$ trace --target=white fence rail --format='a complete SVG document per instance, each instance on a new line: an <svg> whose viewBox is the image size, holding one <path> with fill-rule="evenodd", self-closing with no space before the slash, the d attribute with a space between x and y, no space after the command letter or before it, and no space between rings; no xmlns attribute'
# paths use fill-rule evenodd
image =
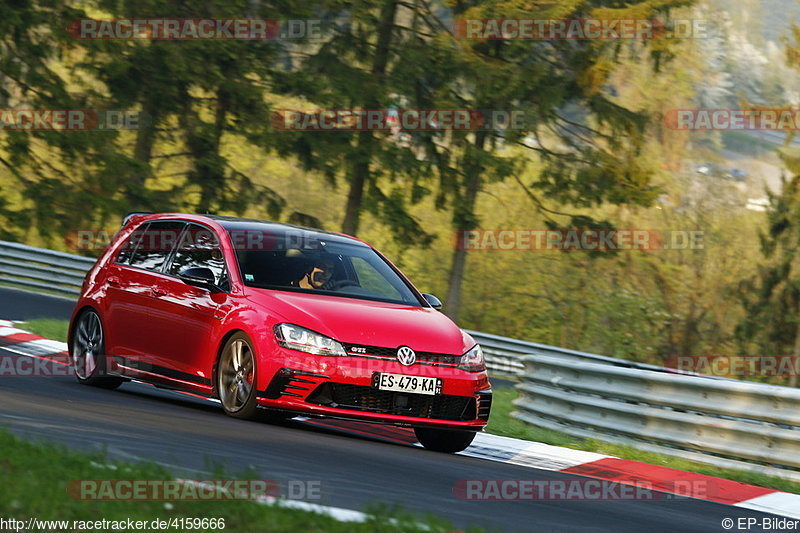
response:
<svg viewBox="0 0 800 533"><path fill-rule="evenodd" d="M493 374L519 376L521 397L514 403L518 410L512 415L535 426L558 430L579 437L594 438L682 457L714 465L770 474L800 481L800 389L678 373L661 367L472 331L468 331L483 347L488 368ZM13 243L0 241L0 281L74 297L78 294L85 274L94 263L94 259Z"/></svg>
<svg viewBox="0 0 800 533"><path fill-rule="evenodd" d="M800 390L758 383L622 367L586 361L572 361L545 355L524 356L526 367L514 416L530 424L560 431L576 436L603 440L690 459L717 466L764 473L800 481Z"/></svg>
<svg viewBox="0 0 800 533"><path fill-rule="evenodd" d="M0 241L0 281L24 286L33 289L44 290L62 295L77 296L86 273L94 263L94 259L10 242Z"/></svg>
<svg viewBox="0 0 800 533"><path fill-rule="evenodd" d="M621 367L664 372L664 368L656 366L600 355L583 352L509 338L470 330L466 330L481 346L484 352L488 368L495 373L516 376L522 376L525 372L524 355L548 355L555 356L565 361L584 361Z"/></svg>

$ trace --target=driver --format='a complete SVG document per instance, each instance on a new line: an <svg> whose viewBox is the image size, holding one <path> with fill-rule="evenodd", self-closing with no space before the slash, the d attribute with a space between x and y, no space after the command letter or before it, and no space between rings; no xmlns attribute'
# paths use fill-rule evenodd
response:
<svg viewBox="0 0 800 533"><path fill-rule="evenodd" d="M318 290L323 288L331 279L334 273L335 265L331 259L327 258L319 258L314 264L314 266L309 270L296 282L296 286L306 289L314 289Z"/></svg>

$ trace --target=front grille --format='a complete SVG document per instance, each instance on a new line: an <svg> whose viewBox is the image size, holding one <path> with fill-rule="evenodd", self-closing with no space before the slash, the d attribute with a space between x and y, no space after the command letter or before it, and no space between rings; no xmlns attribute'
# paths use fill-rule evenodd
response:
<svg viewBox="0 0 800 533"><path fill-rule="evenodd" d="M308 402L337 408L422 418L461 421L471 421L477 418L476 398L450 395L427 395L378 390L372 387L335 383L326 383L321 385L307 398Z"/></svg>
<svg viewBox="0 0 800 533"><path fill-rule="evenodd" d="M306 378L326 379L330 379L329 376L288 368L281 368L273 377L265 391L259 392L258 396L262 398L273 399L277 399L284 396L302 397L302 393L292 392L292 390L299 391L307 391L312 389L318 382Z"/></svg>
<svg viewBox="0 0 800 533"><path fill-rule="evenodd" d="M349 356L373 356L389 358L396 358L397 352L397 348L390 348L365 345L345 344L344 347ZM419 362L456 365L462 356L429 352L415 352L418 363Z"/></svg>

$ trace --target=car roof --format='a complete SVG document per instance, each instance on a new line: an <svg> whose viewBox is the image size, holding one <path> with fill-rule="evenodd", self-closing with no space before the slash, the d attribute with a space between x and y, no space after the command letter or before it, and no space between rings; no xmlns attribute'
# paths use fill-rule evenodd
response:
<svg viewBox="0 0 800 533"><path fill-rule="evenodd" d="M178 219L189 221L200 222L204 219L214 221L225 230L229 232L236 231L258 231L267 233L277 236L291 235L295 236L299 233L303 239L324 239L331 242L368 247L372 247L360 239L344 234L310 227L257 219L207 214L163 213L146 214L144 221L154 221L161 218Z"/></svg>

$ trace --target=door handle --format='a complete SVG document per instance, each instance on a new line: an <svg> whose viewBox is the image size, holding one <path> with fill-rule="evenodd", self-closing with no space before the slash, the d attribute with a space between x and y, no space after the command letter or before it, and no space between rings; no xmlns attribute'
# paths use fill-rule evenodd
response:
<svg viewBox="0 0 800 533"><path fill-rule="evenodd" d="M120 280L117 276L112 276L107 279L109 285L115 286L119 286L120 284Z"/></svg>
<svg viewBox="0 0 800 533"><path fill-rule="evenodd" d="M163 289L155 288L152 289L152 294L157 297L162 297L166 295L167 291Z"/></svg>

